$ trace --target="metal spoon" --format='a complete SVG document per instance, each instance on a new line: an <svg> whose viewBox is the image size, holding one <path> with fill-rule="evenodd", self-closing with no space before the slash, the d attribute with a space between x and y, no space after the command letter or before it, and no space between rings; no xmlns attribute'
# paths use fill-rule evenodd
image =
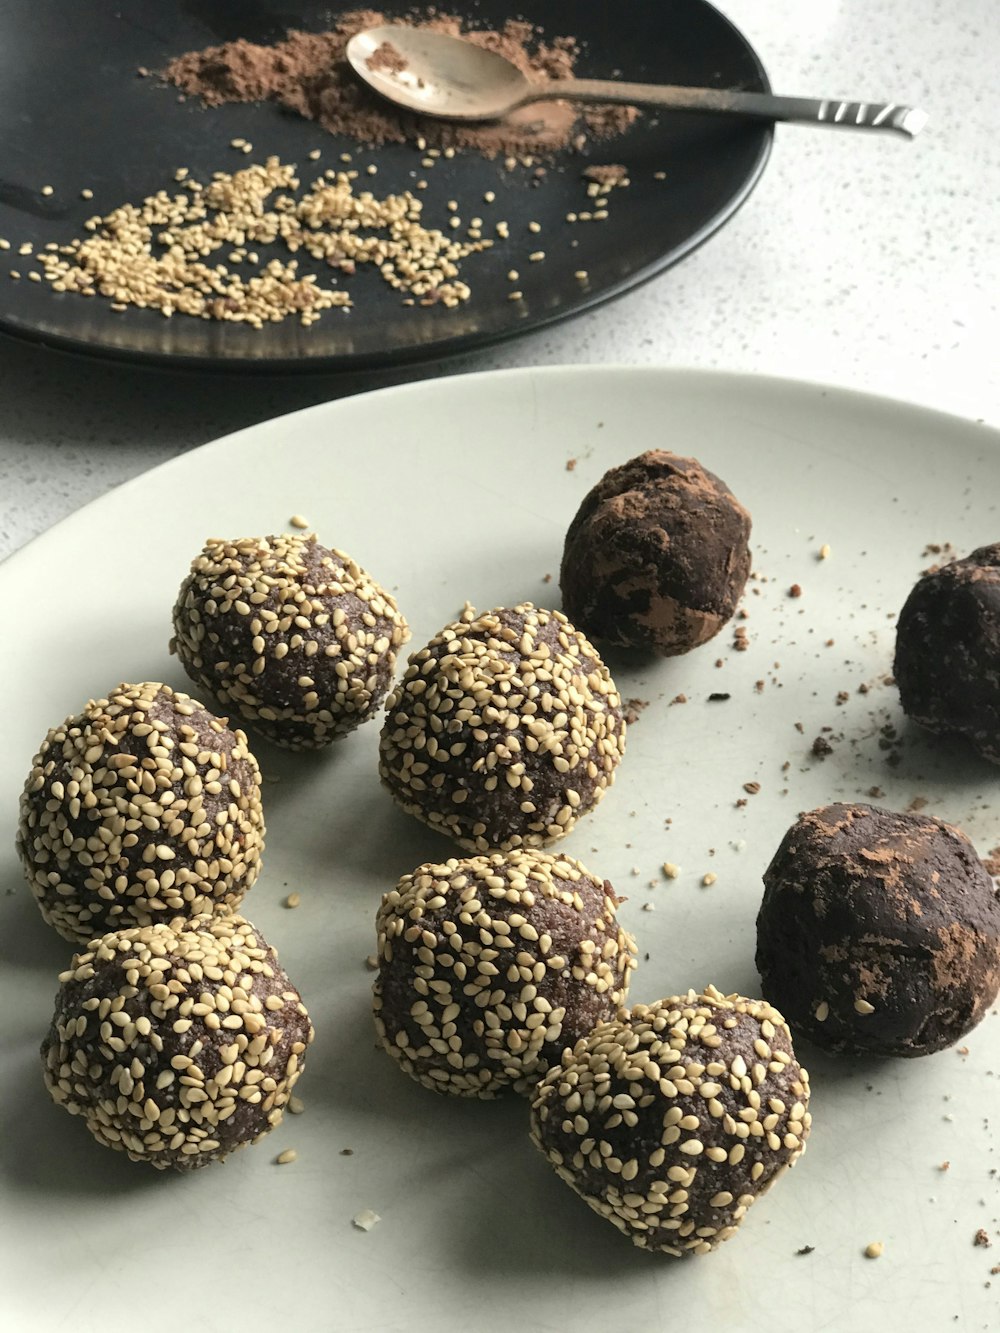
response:
<svg viewBox="0 0 1000 1333"><path fill-rule="evenodd" d="M525 104L552 99L662 107L673 110L731 114L758 119L801 122L862 129L893 131L913 139L925 125L928 117L919 109L897 105L778 96L764 93L586 79L564 79L538 85L504 57L463 39L416 27L393 25L367 29L350 38L345 53L356 74L379 94L399 106L421 115L470 122L496 120Z"/></svg>

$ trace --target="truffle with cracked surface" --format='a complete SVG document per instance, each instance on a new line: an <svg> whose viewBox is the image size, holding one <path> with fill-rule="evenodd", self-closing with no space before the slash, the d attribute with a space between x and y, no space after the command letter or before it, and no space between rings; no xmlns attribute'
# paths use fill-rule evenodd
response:
<svg viewBox="0 0 1000 1333"><path fill-rule="evenodd" d="M17 846L28 881L45 920L67 939L82 944L107 931L165 921L180 915L235 911L259 874L264 835L259 768L244 735L185 694L158 682L119 685L106 699L91 700L82 711L49 731L35 758L21 796Z"/></svg>
<svg viewBox="0 0 1000 1333"><path fill-rule="evenodd" d="M940 820L861 804L835 804L803 814L786 834L764 876L765 890L757 922L757 964L764 994L784 1013L793 1030L833 1053L919 1057L959 1041L984 1015L1000 988L1000 899L991 879L965 834Z"/></svg>
<svg viewBox="0 0 1000 1333"><path fill-rule="evenodd" d="M567 532L560 575L564 609L573 621L598 640L620 647L651 650L665 656L679 655L713 638L733 616L750 571L750 516L723 482L694 459L654 449L608 471L584 499Z"/></svg>
<svg viewBox="0 0 1000 1333"><path fill-rule="evenodd" d="M525 604L477 614L471 607L410 658L404 673L387 701L380 746L380 776L400 806L473 853L546 845L569 833L579 818L602 800L624 751L625 725L620 696L595 647L560 613Z"/></svg>
<svg viewBox="0 0 1000 1333"><path fill-rule="evenodd" d="M106 934L75 956L61 980L51 1027L41 1049L45 1082L54 1101L82 1119L98 1142L160 1169L190 1170L216 1161L253 1142L280 1123L313 1034L306 1007L269 946L250 923L237 916L204 916Z"/></svg>
<svg viewBox="0 0 1000 1333"><path fill-rule="evenodd" d="M898 619L894 673L905 713L932 732L964 735L985 758L1000 764L1000 543L977 549L967 557L925 574L910 592Z"/></svg>
<svg viewBox="0 0 1000 1333"><path fill-rule="evenodd" d="M765 1002L737 995L725 996L709 985L703 994L693 992L623 1011L600 1025L563 1055L536 1088L531 1106L531 1137L561 1177L596 1211L642 1248L681 1257L708 1253L734 1234L754 1202L802 1155L811 1125L808 1073L797 1062L788 1029L780 1013Z"/></svg>
<svg viewBox="0 0 1000 1333"><path fill-rule="evenodd" d="M381 1045L407 1073L433 1091L488 1099L509 1088L525 1091L574 1043L624 1004L635 959L635 942L618 924L616 910L620 900L612 888L573 859L533 849L422 865L385 896L377 915L379 973L374 986L375 1025Z"/></svg>
<svg viewBox="0 0 1000 1333"><path fill-rule="evenodd" d="M345 552L319 544L314 534L287 535L208 541L180 587L173 613L174 636L170 646L191 679L210 692L257 733L288 749L320 748L354 729L375 715L391 685L397 650L406 642L410 633L393 597Z"/></svg>

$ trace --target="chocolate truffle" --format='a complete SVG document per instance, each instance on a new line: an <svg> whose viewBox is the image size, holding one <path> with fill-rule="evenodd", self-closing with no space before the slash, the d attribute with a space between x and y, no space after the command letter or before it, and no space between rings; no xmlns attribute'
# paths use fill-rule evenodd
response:
<svg viewBox="0 0 1000 1333"><path fill-rule="evenodd" d="M280 1122L313 1034L307 1011L272 950L249 923L237 916L222 918L205 916L110 933L92 942L61 975L52 1027L41 1049L45 1081L54 1101L81 1117L97 1141L160 1169L187 1170L203 1166L259 1139Z"/></svg>
<svg viewBox="0 0 1000 1333"><path fill-rule="evenodd" d="M374 990L375 1025L381 1044L408 1074L433 1091L488 1099L509 1088L524 1091L572 1044L624 1004L635 957L635 944L615 919L618 900L610 884L595 877L576 861L531 849L420 866L383 899L377 917L379 971Z"/></svg>
<svg viewBox="0 0 1000 1333"><path fill-rule="evenodd" d="M173 614L174 637L170 646L193 681L211 693L257 732L277 744L294 750L322 747L367 721L378 710L390 686L398 649L410 635L393 597L344 552L322 546L313 535L287 535L207 542L180 588Z"/></svg>
<svg viewBox="0 0 1000 1333"><path fill-rule="evenodd" d="M764 876L765 891L757 922L757 963L765 996L781 1009L794 1031L830 1052L879 1056L917 1056L935 1052L963 1037L983 1016L1000 987L1000 903L992 881L963 832L939 820L865 805L835 804L805 813L787 833Z"/></svg>
<svg viewBox="0 0 1000 1333"><path fill-rule="evenodd" d="M562 1057L535 1089L531 1109L531 1137L567 1184L638 1246L676 1256L707 1253L732 1236L752 1204L802 1155L810 1128L808 1073L797 1064L786 1024L769 1004L737 995L724 996L710 985L707 990L636 1006L601 1024Z"/></svg>
<svg viewBox="0 0 1000 1333"><path fill-rule="evenodd" d="M1000 764L1000 543L976 549L971 555L923 576L909 594L898 619L894 673L905 713L933 732L964 735L985 758Z"/></svg>
<svg viewBox="0 0 1000 1333"><path fill-rule="evenodd" d="M695 460L655 449L607 472L584 499L567 532L560 576L564 607L570 618L595 639L620 647L650 650L667 657L684 653L714 637L732 617L750 571L750 516L721 480Z"/></svg>
<svg viewBox="0 0 1000 1333"><path fill-rule="evenodd" d="M264 834L259 768L242 731L231 728L191 698L161 683L121 684L108 698L89 702L82 712L50 730L34 760L21 797L17 846L28 880L44 918L67 940L84 943L107 931L169 920L176 916L235 911L259 874Z"/></svg>
<svg viewBox="0 0 1000 1333"><path fill-rule="evenodd" d="M601 800L623 753L625 729L620 697L595 648L559 613L524 604L477 614L469 607L460 620L448 625L408 661L406 671L387 702L380 752L381 779L402 807L472 852L546 845L570 832L578 819Z"/></svg>

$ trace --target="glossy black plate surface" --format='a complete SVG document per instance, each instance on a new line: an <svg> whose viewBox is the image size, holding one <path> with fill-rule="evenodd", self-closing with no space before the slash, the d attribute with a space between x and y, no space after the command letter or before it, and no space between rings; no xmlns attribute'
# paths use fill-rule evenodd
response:
<svg viewBox="0 0 1000 1333"><path fill-rule="evenodd" d="M348 7L274 0L4 0L0 7L0 235L12 243L0 256L0 330L80 352L177 365L239 369L354 369L465 352L561 320L628 290L682 258L726 222L752 189L768 160L771 126L696 115L643 116L623 137L556 157L541 183L523 166L512 170L467 152L424 172L414 146L400 144L367 151L269 105L232 105L209 111L135 71L160 68L178 53L242 36L257 41L276 41L291 26L320 31ZM355 165L378 164L377 190L403 189L426 176L425 220L443 227L452 197L471 215L508 220L511 238L465 261L462 274L473 295L461 308L405 306L371 269L342 280L356 303L351 311L331 310L308 329L291 320L261 330L131 308L118 314L104 299L58 293L26 278L33 261L16 253L22 243L65 242L81 232L85 218L173 186L174 169L186 165L199 179L277 154L310 181L308 152L322 149L316 172L352 150ZM764 90L769 86L761 63L740 33L704 0L534 1L523 12L550 37L570 32L581 41L580 75ZM608 222L570 225L565 214L589 207L581 172L589 162L626 164L632 186L613 192ZM480 28L500 25L513 11L498 0L465 0L447 8ZM255 153L243 158L229 146L234 136L251 140ZM391 2L380 7L391 18L404 19L412 8ZM513 285L525 294L521 302L507 300ZM542 249L545 262L529 263L529 253ZM92 203L80 198L83 186L95 191ZM490 207L480 202L489 189L497 195Z"/></svg>

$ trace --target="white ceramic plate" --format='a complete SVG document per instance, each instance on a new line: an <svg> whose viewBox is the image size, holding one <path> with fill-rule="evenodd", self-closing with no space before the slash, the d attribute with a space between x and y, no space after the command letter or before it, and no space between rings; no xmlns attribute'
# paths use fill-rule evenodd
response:
<svg viewBox="0 0 1000 1333"><path fill-rule="evenodd" d="M379 895L422 860L447 857L451 846L397 811L376 780L377 725L369 725L324 755L291 756L257 745L266 777L267 857L244 911L274 943L310 1005L318 1034L298 1089L307 1106L256 1148L189 1177L158 1174L97 1146L44 1092L37 1053L69 948L42 925L12 853L17 794L45 728L125 678L187 683L166 651L173 594L204 537L270 533L302 511L326 541L347 549L397 592L418 646L469 600L481 608L528 598L555 605L562 535L584 492L610 466L654 445L694 454L725 479L754 515L754 580L745 599L750 648L734 652L731 629L687 658L637 667L611 661L622 695L646 700L613 791L563 846L630 896L621 913L641 947L631 998L646 1001L707 983L755 994L754 927L763 870L795 812L836 798L863 799L875 785L900 809L917 797L966 828L984 853L998 840L995 770L958 746L934 744L905 724L890 685L894 615L922 566L926 543L952 541L962 553L1000 536L1000 435L927 411L820 387L716 374L585 368L475 375L399 388L308 410L237 434L152 472L76 514L2 566L4 749L0 778L0 956L3 1126L0 1138L0 1305L5 1329L95 1331L137 1323L148 1333L191 1327L226 1333L246 1325L384 1333L477 1329L766 1328L771 1333L835 1330L994 1328L999 1285L988 1291L993 1252L972 1244L978 1227L997 1235L998 1182L989 1121L1000 1075L1000 1025L992 1013L959 1051L910 1062L835 1063L803 1048L814 1082L814 1131L806 1155L717 1254L681 1263L637 1251L561 1184L527 1139L524 1102L466 1103L428 1094L373 1048L367 965ZM365 1207L383 1218L367 1235L350 1222ZM821 762L809 747L827 726L834 752ZM291 1146L299 1160L279 1168L274 1155ZM886 1244L877 1262L861 1254L871 1240ZM303 899L294 912L280 905L293 887ZM672 882L659 869L668 859L683 868Z"/></svg>

